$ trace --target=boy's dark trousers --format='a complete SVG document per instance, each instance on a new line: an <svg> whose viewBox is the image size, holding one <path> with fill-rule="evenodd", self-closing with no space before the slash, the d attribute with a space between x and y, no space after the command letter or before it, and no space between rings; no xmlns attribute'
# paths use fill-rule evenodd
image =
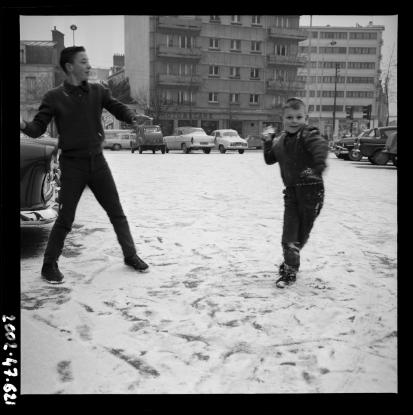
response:
<svg viewBox="0 0 413 415"><path fill-rule="evenodd" d="M127 220L122 209L115 183L112 176L110 169L102 153L84 158L74 158L68 157L62 154L60 157L61 179L61 187L59 195L59 213L50 234L44 256L44 262L49 263L57 261L62 252L63 247L66 236L71 230L75 215L77 205L84 189L88 185L97 200L107 213L112 224L125 257L134 255L136 251Z"/></svg>
<svg viewBox="0 0 413 415"><path fill-rule="evenodd" d="M324 187L323 183L309 185L289 186L284 189L284 217L282 243L284 258L284 262L298 272L300 265L300 251L307 242L315 220L322 208L324 200Z"/></svg>

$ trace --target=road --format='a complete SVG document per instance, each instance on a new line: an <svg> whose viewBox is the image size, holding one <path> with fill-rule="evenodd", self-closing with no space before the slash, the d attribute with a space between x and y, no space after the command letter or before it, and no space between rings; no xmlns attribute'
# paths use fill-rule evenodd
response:
<svg viewBox="0 0 413 415"><path fill-rule="evenodd" d="M286 290L275 288L276 269L282 258L280 242L283 216L282 187L278 166L265 166L261 152L229 153L135 153L105 150L139 254L151 266L150 274L137 274L123 264L121 252L109 220L88 189L83 194L72 231L68 236L59 266L65 276L65 284L59 287L47 285L40 277L42 258L50 228L22 230L21 261L22 349L22 393L316 393L339 392L397 392L397 169L392 166L373 166L367 161L355 162L339 160L331 153L325 175L326 196L325 204L302 255L302 266L295 285Z"/></svg>

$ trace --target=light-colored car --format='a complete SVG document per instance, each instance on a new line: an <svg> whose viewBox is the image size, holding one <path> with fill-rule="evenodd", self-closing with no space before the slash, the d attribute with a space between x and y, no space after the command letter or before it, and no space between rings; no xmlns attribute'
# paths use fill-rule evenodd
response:
<svg viewBox="0 0 413 415"><path fill-rule="evenodd" d="M203 150L204 153L209 154L214 146L214 137L206 134L202 128L186 126L176 128L173 135L169 136L164 136L164 141L166 145L166 151L168 152L171 150L180 150L184 153L189 153L193 150Z"/></svg>
<svg viewBox="0 0 413 415"><path fill-rule="evenodd" d="M221 153L225 153L227 151L238 151L241 155L248 147L248 143L245 139L241 138L236 130L230 129L219 129L221 130L216 130L211 133L214 138L215 144L218 148Z"/></svg>
<svg viewBox="0 0 413 415"><path fill-rule="evenodd" d="M104 132L105 138L103 142L103 148L108 148L114 150L127 149L131 149L131 143L135 141L136 135L133 130L121 129L105 129Z"/></svg>

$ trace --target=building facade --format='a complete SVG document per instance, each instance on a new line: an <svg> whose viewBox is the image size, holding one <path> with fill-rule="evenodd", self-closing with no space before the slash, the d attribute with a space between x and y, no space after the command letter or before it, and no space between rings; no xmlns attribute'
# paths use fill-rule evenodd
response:
<svg viewBox="0 0 413 415"><path fill-rule="evenodd" d="M52 41L24 40L20 41L20 110L21 114L24 119L31 120L37 112L44 94L49 90L62 82L65 77L59 66L58 60L62 49L64 48L64 35L55 28L52 31ZM48 134L55 135L55 128L52 122L48 129Z"/></svg>
<svg viewBox="0 0 413 415"><path fill-rule="evenodd" d="M309 38L299 43L300 55L307 57L307 63L305 67L299 69L298 74L300 80L306 83L305 89L298 92L299 96L303 97L308 105L310 122L318 126L322 132L330 137L350 132L356 134L369 126L376 126L385 125L387 107L383 91L380 68L383 26L373 25L371 21L368 26L342 27L320 26L303 27L309 34ZM371 112L370 119L363 117L363 108L371 104ZM335 118L335 128L333 132L333 118Z"/></svg>
<svg viewBox="0 0 413 415"><path fill-rule="evenodd" d="M299 28L299 16L273 16L223 15L219 16L125 16L125 76L129 79L132 97L138 102L142 110L150 108L153 116L163 127L164 134L169 134L176 126L191 125L201 127L209 133L214 129L225 128L235 128L242 136L257 135L270 123L281 129L281 106L288 96L296 95L299 90L304 88L304 82L297 80L297 68L305 64L305 58L298 56L299 51L298 42L306 39L306 32Z"/></svg>

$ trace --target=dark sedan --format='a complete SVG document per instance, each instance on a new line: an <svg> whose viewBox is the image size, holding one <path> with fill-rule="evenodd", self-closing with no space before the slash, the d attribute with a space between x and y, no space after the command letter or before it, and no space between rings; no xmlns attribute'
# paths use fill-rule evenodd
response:
<svg viewBox="0 0 413 415"><path fill-rule="evenodd" d="M20 138L20 226L38 226L53 222L57 216L57 198L60 181L60 173L58 161L58 140L55 138L44 136L34 139L30 138L21 133Z"/></svg>

